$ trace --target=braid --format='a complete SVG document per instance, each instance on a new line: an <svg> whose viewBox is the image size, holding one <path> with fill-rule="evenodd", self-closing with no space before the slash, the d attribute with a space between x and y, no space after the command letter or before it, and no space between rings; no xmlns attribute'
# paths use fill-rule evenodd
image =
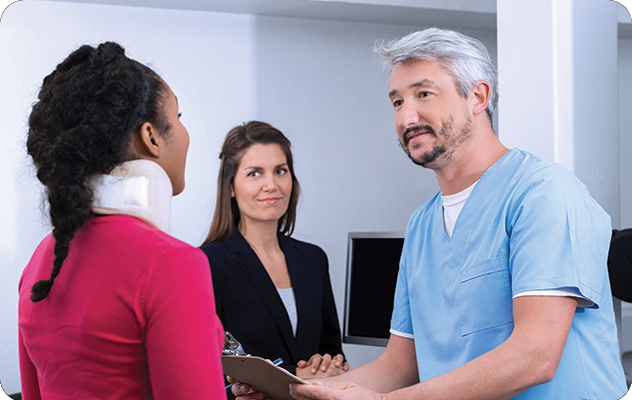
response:
<svg viewBox="0 0 632 400"><path fill-rule="evenodd" d="M50 278L36 282L32 288L31 300L35 302L42 300L48 295L68 253L71 241L91 216L92 191L86 184L88 178L96 174L106 174L126 159L132 133L140 128L143 122L151 122L161 129L165 128L161 107L162 96L165 90L165 84L151 69L125 56L125 50L116 43L106 42L96 48L86 45L73 52L45 79L30 116L27 149L37 169L37 177L45 185L55 243L53 264Z"/></svg>

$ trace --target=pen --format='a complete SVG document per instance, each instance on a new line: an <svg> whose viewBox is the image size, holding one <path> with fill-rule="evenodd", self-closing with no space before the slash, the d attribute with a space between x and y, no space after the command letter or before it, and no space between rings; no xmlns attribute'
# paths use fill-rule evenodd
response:
<svg viewBox="0 0 632 400"><path fill-rule="evenodd" d="M283 359L281 358L279 358L271 362L276 366L278 366L283 363ZM232 384L227 385L225 389L227 391L228 391L232 388L233 384L231 383Z"/></svg>

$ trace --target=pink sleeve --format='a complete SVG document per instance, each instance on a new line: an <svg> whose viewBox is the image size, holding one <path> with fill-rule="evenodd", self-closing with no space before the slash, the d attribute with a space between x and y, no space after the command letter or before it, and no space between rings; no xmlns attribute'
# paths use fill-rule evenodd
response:
<svg viewBox="0 0 632 400"><path fill-rule="evenodd" d="M24 344L23 337L21 332L18 328L19 354L19 362L21 385L22 400L41 400L41 395L39 387L39 382L36 369L29 356L25 345ZM22 289L24 275L22 275L19 282L18 289L20 292Z"/></svg>
<svg viewBox="0 0 632 400"><path fill-rule="evenodd" d="M39 387L39 383L36 369L27 353L23 340L21 332L18 332L19 340L19 355L20 375L21 381L22 399L27 400L41 400L41 396Z"/></svg>
<svg viewBox="0 0 632 400"><path fill-rule="evenodd" d="M210 268L206 257L199 249L182 247L170 251L155 261L139 294L136 311L144 328L151 385L155 399L226 399L220 356L223 345L223 329L220 321L216 314Z"/></svg>

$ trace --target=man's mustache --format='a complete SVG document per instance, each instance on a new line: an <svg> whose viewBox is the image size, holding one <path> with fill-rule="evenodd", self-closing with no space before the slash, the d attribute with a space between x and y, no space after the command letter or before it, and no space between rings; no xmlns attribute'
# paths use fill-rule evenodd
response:
<svg viewBox="0 0 632 400"><path fill-rule="evenodd" d="M402 136L403 142L404 147L407 147L410 140L411 136L414 136L414 134L421 131L425 131L430 134L436 137L436 134L434 129L429 125L418 125L416 126L412 126L408 128L404 131Z"/></svg>

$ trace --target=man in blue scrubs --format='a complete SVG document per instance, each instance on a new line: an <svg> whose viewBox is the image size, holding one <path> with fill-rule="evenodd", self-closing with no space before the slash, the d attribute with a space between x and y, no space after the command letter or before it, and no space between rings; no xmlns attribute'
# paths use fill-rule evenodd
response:
<svg viewBox="0 0 632 400"><path fill-rule="evenodd" d="M414 163L435 171L441 192L417 209L409 221L400 265L389 344L377 360L329 381L291 387L294 398L333 399L597 399L612 400L621 398L627 389L619 357L618 341L606 264L611 234L610 218L590 195L586 187L565 168L518 149L509 150L499 142L490 122L497 101L495 69L483 44L459 33L431 28L381 46L377 50L391 67L389 94L394 109L395 127L404 150Z"/></svg>

